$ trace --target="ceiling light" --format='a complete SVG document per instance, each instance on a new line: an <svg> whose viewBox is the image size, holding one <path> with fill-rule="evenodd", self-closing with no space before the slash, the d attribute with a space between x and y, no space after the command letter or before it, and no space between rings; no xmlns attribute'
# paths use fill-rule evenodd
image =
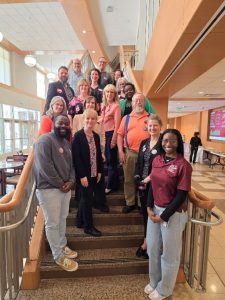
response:
<svg viewBox="0 0 225 300"><path fill-rule="evenodd" d="M225 82L225 79L222 81Z"/></svg>
<svg viewBox="0 0 225 300"><path fill-rule="evenodd" d="M35 66L37 62L36 58L32 55L26 55L24 59L25 64L30 67L34 67Z"/></svg>
<svg viewBox="0 0 225 300"><path fill-rule="evenodd" d="M86 34L86 30L82 30L82 33L85 34Z"/></svg>
<svg viewBox="0 0 225 300"><path fill-rule="evenodd" d="M198 94L205 94L203 93L205 92L202 91L198 92Z"/></svg>
<svg viewBox="0 0 225 300"><path fill-rule="evenodd" d="M55 81L56 79L56 74L55 74L51 72L50 71L47 75L48 80L51 82Z"/></svg>
<svg viewBox="0 0 225 300"><path fill-rule="evenodd" d="M0 31L0 41L1 43L3 39L3 35Z"/></svg>
<svg viewBox="0 0 225 300"><path fill-rule="evenodd" d="M113 12L114 8L113 6L108 6L107 5L106 12Z"/></svg>
<svg viewBox="0 0 225 300"><path fill-rule="evenodd" d="M97 52L94 50L92 50L92 53L95 54Z"/></svg>

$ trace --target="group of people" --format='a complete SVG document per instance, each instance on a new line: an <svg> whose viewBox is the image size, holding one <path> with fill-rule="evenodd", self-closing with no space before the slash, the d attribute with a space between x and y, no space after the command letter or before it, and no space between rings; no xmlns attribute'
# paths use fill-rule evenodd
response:
<svg viewBox="0 0 225 300"><path fill-rule="evenodd" d="M143 242L137 250L136 255L140 257L149 258L149 268L150 282L144 289L151 299L164 299L172 294L179 266L182 243L182 235L187 219L187 194L191 187L191 166L184 158L183 142L180 132L175 129L168 129L162 132L162 122L160 117L156 115L149 100L141 93L136 93L134 85L126 81L121 71L117 73L116 82L112 80L110 74L105 71L106 59L102 56L99 60L99 67L90 70L90 81L83 77L81 71L76 72L82 65L76 58L73 62L72 76L65 67L60 67L58 73L59 81L49 84L45 112L42 118L38 139L34 146L35 156L35 169L37 189L37 197L44 213L46 234L55 262L66 271L75 271L78 267L78 263L72 259L77 257L77 252L68 247L65 235L66 227L66 219L68 215L72 188L76 181L76 196L79 201L76 222L76 226L83 229L86 234L98 237L103 234L93 225L92 209L93 207L105 212L109 211L106 199L107 195L119 189L120 184L118 168L120 163L123 167L124 179L124 193L126 203L121 212L125 214L132 212L140 201L144 222L144 229ZM104 175L104 162L107 167L107 178L106 183Z"/></svg>

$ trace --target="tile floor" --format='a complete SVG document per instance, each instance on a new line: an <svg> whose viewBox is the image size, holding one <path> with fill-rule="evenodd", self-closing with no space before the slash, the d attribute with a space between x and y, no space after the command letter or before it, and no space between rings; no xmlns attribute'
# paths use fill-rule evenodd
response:
<svg viewBox="0 0 225 300"><path fill-rule="evenodd" d="M148 299L147 295L144 294L143 289L148 281L148 275L130 275L128 276L100 277L96 278L80 278L64 280L42 280L40 287L37 291L21 291L17 299L20 300L41 300L46 299L50 300L57 299L78 300L82 299L87 300L109 300L113 299L136 300ZM194 291L186 284L177 284L174 291L173 297L169 297L174 300L225 300L225 222L220 225L213 227L211 231L209 253L207 279L207 292L202 294ZM213 210L225 220L225 170L221 171L221 167L215 167L211 169L206 165L195 164L193 167L193 178L192 183L199 191L215 201L216 206Z"/></svg>

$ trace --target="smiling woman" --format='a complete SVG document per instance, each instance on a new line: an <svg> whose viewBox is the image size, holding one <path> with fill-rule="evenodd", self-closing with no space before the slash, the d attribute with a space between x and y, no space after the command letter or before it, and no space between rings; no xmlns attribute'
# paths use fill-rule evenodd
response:
<svg viewBox="0 0 225 300"><path fill-rule="evenodd" d="M42 118L39 133L38 131L38 136L39 136L52 130L54 125L53 121L55 117L61 114L66 115L67 115L67 110L65 101L62 97L58 96L56 96L52 98L48 111L47 110L46 115L43 115Z"/></svg>

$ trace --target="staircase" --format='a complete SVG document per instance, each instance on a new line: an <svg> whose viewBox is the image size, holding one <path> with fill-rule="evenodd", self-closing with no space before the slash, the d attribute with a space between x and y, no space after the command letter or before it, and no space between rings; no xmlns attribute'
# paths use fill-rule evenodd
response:
<svg viewBox="0 0 225 300"><path fill-rule="evenodd" d="M83 230L75 227L75 218L77 209L74 199L72 199L72 208L67 221L67 231L68 245L73 249L79 252L76 260L79 265L79 269L75 272L67 272L58 267L54 262L47 241L46 244L46 252L40 268L41 278L61 278L103 276L137 274L148 273L148 260L136 257L135 253L138 247L143 242L143 222L141 214L136 210L128 214L121 214L122 208L125 204L124 195L122 190L116 193L113 193L107 196L108 202L110 209L110 213L102 213L97 210L93 209L94 224L102 233L102 237L94 237L86 235Z"/></svg>

